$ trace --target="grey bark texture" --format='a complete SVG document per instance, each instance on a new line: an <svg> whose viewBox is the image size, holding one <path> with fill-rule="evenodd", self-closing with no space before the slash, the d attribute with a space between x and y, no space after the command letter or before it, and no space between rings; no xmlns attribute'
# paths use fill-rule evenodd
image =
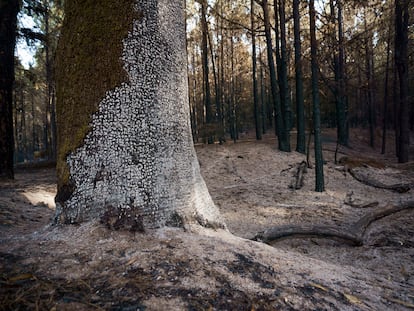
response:
<svg viewBox="0 0 414 311"><path fill-rule="evenodd" d="M114 89L108 90L91 119L90 130L84 140L83 145L68 155L66 159L70 172L71 195L62 195L58 201L57 221L64 223L77 223L100 218L102 222L115 229L141 230L169 225L178 226L195 223L211 227L225 227L218 210L211 198L201 174L192 141L189 119L188 91L186 65L184 1L151 0L135 1L135 7L140 17L134 20L132 29L123 40L122 63L128 76L127 80Z"/></svg>

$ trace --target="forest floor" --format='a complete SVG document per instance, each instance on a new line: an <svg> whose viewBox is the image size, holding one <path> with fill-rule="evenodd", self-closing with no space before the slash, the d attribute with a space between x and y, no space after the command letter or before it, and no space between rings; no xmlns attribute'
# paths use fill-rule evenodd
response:
<svg viewBox="0 0 414 311"><path fill-rule="evenodd" d="M369 223L361 238L362 246L353 246L346 240L310 235L289 237L267 244L250 240L259 233L273 227L294 228L300 225L315 228L328 227L347 232L365 215L414 201L414 162L399 166L391 153L384 155L366 146L365 133L358 131L352 133L350 148L340 147L338 157L348 156L348 160L339 164L334 161L335 131L324 131L324 147L326 192L314 193L314 170L308 168L302 189L292 189L298 164L305 160L305 156L295 152L285 153L277 151L275 139L268 135L260 143L246 137L236 144L229 142L223 145L200 145L196 147L202 172L214 201L220 209L230 231L195 228L193 232L185 232L181 229L167 228L139 233L109 231L96 222L77 226L51 226L56 188L54 168L18 167L15 181L0 183L0 310L276 310L414 310L414 210L409 208ZM347 169L358 169L367 176L388 185L399 183L410 186L411 190L401 193L365 185L351 176Z"/></svg>

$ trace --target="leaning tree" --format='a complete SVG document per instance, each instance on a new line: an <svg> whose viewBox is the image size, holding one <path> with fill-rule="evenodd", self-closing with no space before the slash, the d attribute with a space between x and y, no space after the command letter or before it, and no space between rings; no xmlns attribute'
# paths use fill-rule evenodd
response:
<svg viewBox="0 0 414 311"><path fill-rule="evenodd" d="M66 0L65 5L65 17L57 53L57 70L58 184L56 221L60 223L78 223L98 219L115 229L140 230L165 226L181 226L194 223L214 227L225 227L217 208L212 201L200 172L191 136L187 91L184 0L121 0L101 1L98 6L94 0Z"/></svg>

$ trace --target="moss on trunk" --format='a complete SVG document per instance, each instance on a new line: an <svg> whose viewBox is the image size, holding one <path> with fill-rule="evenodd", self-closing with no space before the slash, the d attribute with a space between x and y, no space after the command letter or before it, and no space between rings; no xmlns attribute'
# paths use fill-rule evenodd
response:
<svg viewBox="0 0 414 311"><path fill-rule="evenodd" d="M90 130L91 117L98 107L99 102L104 98L106 92L127 81L127 74L123 67L121 59L123 47L122 37L124 39L132 28L134 20L141 18L141 14L134 9L134 0L102 1L98 4L92 0L67 0L65 4L65 19L56 56L57 60L57 102L58 152L57 159L58 191L57 200L70 196L72 187L69 178L69 170L66 161L68 155L82 145L86 135Z"/></svg>

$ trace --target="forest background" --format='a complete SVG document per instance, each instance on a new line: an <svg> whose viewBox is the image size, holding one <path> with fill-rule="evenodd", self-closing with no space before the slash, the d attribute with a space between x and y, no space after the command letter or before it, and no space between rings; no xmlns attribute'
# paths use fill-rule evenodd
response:
<svg viewBox="0 0 414 311"><path fill-rule="evenodd" d="M55 103L55 51L63 16L63 1L24 1L19 20L33 20L32 25L19 24L19 40L33 47L35 59L27 65L15 57L16 79L12 104L16 163L40 162L40 169L32 170L33 164L18 166L16 180L2 182L0 223L3 231L1 278L5 309L24 304L30 309L66 306L76 310L81 306L124 309L132 307L174 305L178 311L190 306L201 308L266 309L346 309L379 310L413 308L413 215L397 212L412 208L413 163L389 166L390 162L413 160L409 137L413 124L413 20L412 1L276 1L187 1L187 33L189 101L193 135L202 172L214 201L233 235L209 230L200 235L167 228L142 236L138 233L108 231L98 224L89 223L79 226L47 226L55 216L56 172L43 162L53 165L56 152ZM303 153L316 148L321 126L323 143L327 190L322 193L313 191L313 171L306 172ZM293 236L308 236L312 239L286 239L272 243L273 247L249 240L274 241L288 232ZM355 163L337 163L335 146L339 153ZM315 148L309 147L311 133L315 133Z"/></svg>
<svg viewBox="0 0 414 311"><path fill-rule="evenodd" d="M279 138L279 150L305 152L305 134L313 133L311 42L310 22L307 1L259 1L241 0L227 1L187 0L187 39L190 112L194 142L210 143L255 136L257 140L269 132L275 132ZM414 31L413 20L407 20L404 29L403 11L399 22L396 7L399 2L412 17L414 10L409 1L345 1L316 1L316 23L318 88L321 124L323 128L337 128L338 144L348 146L349 128L366 128L367 143L382 152L393 150L400 162L409 161L409 148L401 147L406 141L405 135L414 129L414 97L413 60ZM63 1L50 0L32 1L25 0L19 15L18 40L18 51L25 45L34 58L29 61L18 53L15 59L15 82L13 100L13 113L15 152L15 163L56 159L56 145L54 62L56 46L63 17ZM290 135L297 137L296 144L291 146Z"/></svg>

